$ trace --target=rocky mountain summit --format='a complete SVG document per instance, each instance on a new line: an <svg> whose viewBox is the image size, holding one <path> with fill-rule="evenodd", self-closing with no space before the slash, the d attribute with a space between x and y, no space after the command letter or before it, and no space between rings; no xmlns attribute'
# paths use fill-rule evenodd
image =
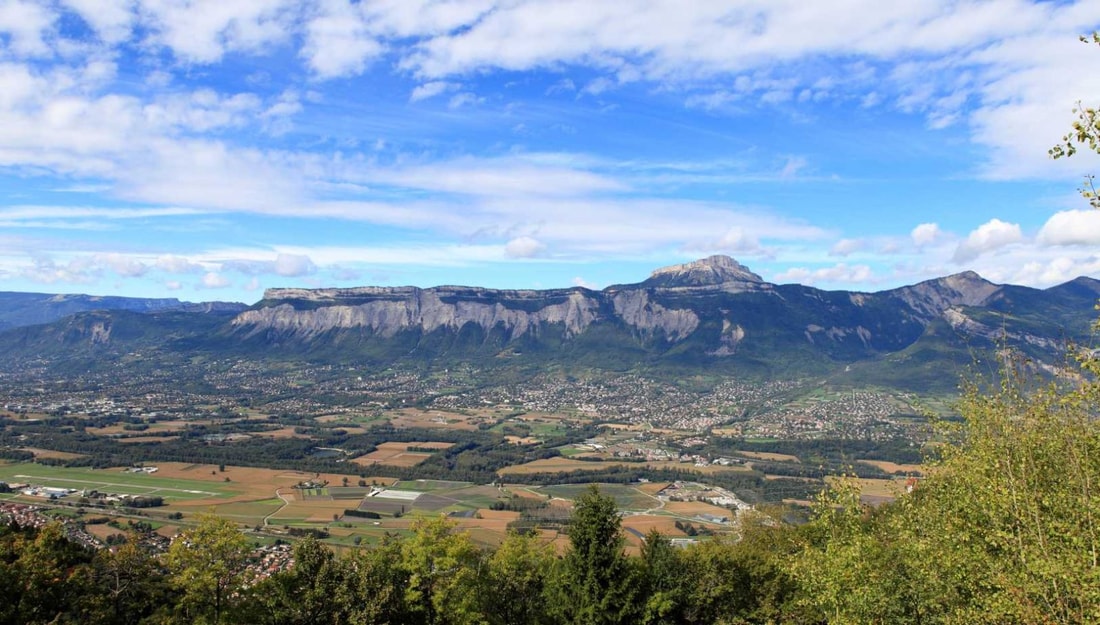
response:
<svg viewBox="0 0 1100 625"><path fill-rule="evenodd" d="M712 287L726 285L757 285L765 283L762 278L732 258L722 255L716 255L707 258L687 263L660 268L652 272L650 278L640 284L645 287L663 287L667 288L684 287Z"/></svg>

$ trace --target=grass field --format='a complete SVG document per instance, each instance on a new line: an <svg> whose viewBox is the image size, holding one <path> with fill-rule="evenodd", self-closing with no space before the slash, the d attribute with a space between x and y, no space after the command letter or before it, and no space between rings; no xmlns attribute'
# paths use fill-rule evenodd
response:
<svg viewBox="0 0 1100 625"><path fill-rule="evenodd" d="M638 489L630 485L612 484L599 484L598 487L601 494L612 497L620 509L629 510L645 510L660 506L660 502L655 498L639 491ZM541 487L539 491L564 499L574 500L589 489L589 485L570 484Z"/></svg>
<svg viewBox="0 0 1100 625"><path fill-rule="evenodd" d="M901 464L885 461L863 460L857 460L857 462L877 467L887 473L896 474L902 474L906 475L911 474L923 475L926 469L923 465L917 464Z"/></svg>
<svg viewBox="0 0 1100 625"><path fill-rule="evenodd" d="M670 513L688 517L693 517L700 514L710 514L721 516L732 517L733 513L729 510L725 508L704 502L696 501L690 502L669 502L665 505L664 510Z"/></svg>
<svg viewBox="0 0 1100 625"><path fill-rule="evenodd" d="M434 428L464 430L476 430L479 423L486 422L486 417L447 412L436 410L424 410L408 408L389 412L385 414L394 427L405 428Z"/></svg>
<svg viewBox="0 0 1100 625"><path fill-rule="evenodd" d="M125 473L120 469L110 469L98 470L82 468L67 468L25 463L0 466L0 479L11 483L26 482L38 485L79 489L94 489L104 492L138 495L155 495L163 497L167 501L194 501L210 498L225 498L238 494L240 490L229 484L190 480L139 473Z"/></svg>
<svg viewBox="0 0 1100 625"><path fill-rule="evenodd" d="M799 463L802 461L796 456L787 454L767 452L738 451L737 455L755 459L782 462L788 462Z"/></svg>
<svg viewBox="0 0 1100 625"><path fill-rule="evenodd" d="M354 459L354 463L363 466L369 466L377 464L400 467L411 467L431 457L432 452L408 451L409 447L437 449L445 449L454 445L452 443L428 442L386 442L378 445L376 450Z"/></svg>
<svg viewBox="0 0 1100 625"><path fill-rule="evenodd" d="M83 454L49 450L30 447L26 447L21 450L31 452L35 458L67 460L83 457Z"/></svg>
<svg viewBox="0 0 1100 625"><path fill-rule="evenodd" d="M406 533L416 519L461 511L473 514L454 521L479 544L496 545L506 537L508 523L520 517L518 512L490 510L492 504L511 494L545 500L547 495L554 496L553 508L568 511L574 499L587 489L587 485L500 488L446 480L409 480L396 484L392 478L366 478L384 484L393 484L397 490L420 492L414 501L363 496L372 489L354 486L342 487L342 475L304 473L295 471L226 466L224 471L215 465L158 462L156 474L125 473L120 469L97 470L46 466L29 463L0 463L0 480L80 489L91 488L106 492L159 495L169 504L152 512L155 519L173 511L185 513L184 526L192 514L208 511L246 526L326 528L333 534L331 542L339 548L352 547L357 536L365 545L376 541L387 532ZM730 514L707 504L663 504L652 495L664 484L600 484L601 493L612 497L621 509L638 513L624 517L624 526L642 534L655 527L667 535L680 535L674 525L677 518L690 519L702 511ZM342 517L346 508L377 511L384 517L376 520ZM310 493L291 487L305 480L329 481L327 486ZM568 543L565 537L552 531L545 538L559 548ZM583 463L584 468L602 468L612 463ZM407 445L426 446L422 443L401 443L402 448ZM106 525L96 531L108 535ZM352 485L360 478L348 476Z"/></svg>
<svg viewBox="0 0 1100 625"><path fill-rule="evenodd" d="M744 472L751 471L749 467L735 466L728 467L712 465L704 467L697 467L690 463L668 462L628 463L612 461L598 462L593 462L563 457L555 457L532 461L528 463L506 467L500 470L500 474L517 474L546 473L582 471L596 471L616 466L643 467L677 469L695 471L708 474L720 472Z"/></svg>
<svg viewBox="0 0 1100 625"><path fill-rule="evenodd" d="M906 480L902 478L896 479L881 479L859 478L855 480L859 485L862 497L870 499L873 501L888 500L892 500L896 498L898 494L904 491L906 484ZM831 482L839 478L829 477L825 478L827 482Z"/></svg>

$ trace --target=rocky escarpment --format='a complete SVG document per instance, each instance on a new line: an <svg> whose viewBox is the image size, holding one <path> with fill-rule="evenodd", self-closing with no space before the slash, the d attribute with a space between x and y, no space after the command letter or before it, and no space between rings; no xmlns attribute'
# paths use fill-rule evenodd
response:
<svg viewBox="0 0 1100 625"><path fill-rule="evenodd" d="M292 334L305 339L336 329L364 328L382 337L391 337L402 331L414 329L430 332L443 328L456 330L471 322L486 330L501 327L517 338L545 323L563 324L568 337L582 332L598 318L599 303L579 290L570 292L560 301L529 310L509 306L488 296L488 291L478 289L481 301L453 298L447 289L429 289L401 288L390 290L373 288L361 289L327 290L322 293L310 293L300 289L288 290L269 290L265 295L266 301L278 301L286 298L316 302L330 302L325 306L300 311L290 302L243 312L234 319L233 325L252 334L269 329Z"/></svg>
<svg viewBox="0 0 1100 625"><path fill-rule="evenodd" d="M566 338L576 336L598 321L618 319L635 330L650 336L662 336L673 341L684 339L698 328L699 318L691 310L667 308L651 300L645 290L606 294L580 289L544 291L505 291L460 287L440 287L431 289L366 287L354 289L270 289L264 294L267 305L241 313L233 321L233 326L250 336L271 330L306 340L336 329L365 329L380 337L392 337L403 331L418 330L429 333L440 329L457 330L471 323L485 330L503 329L513 338L518 338L547 324L563 325Z"/></svg>
<svg viewBox="0 0 1100 625"><path fill-rule="evenodd" d="M84 311L54 322L0 331L0 349L11 366L53 358L63 367L76 367L81 356L98 365L108 359L144 367L148 358L164 357L168 363L186 362L194 353L210 359L308 359L319 362L362 362L385 366L414 361L420 366L446 368L469 363L525 376L551 366L620 371L643 368L753 376L812 375L865 376L868 380L919 387L955 386L950 371L970 361L974 353L1011 347L1034 363L1064 363L1065 342L1088 340L1100 282L1085 277L1045 290L991 283L969 272L878 293L828 291L795 284L771 285L731 258L713 257L660 269L643 282L602 289L502 290L458 286L272 289L255 305L237 313L231 304L183 304L173 301L82 302L89 306L118 305L140 309ZM7 293L10 311L40 311L43 304L69 305L73 298Z"/></svg>
<svg viewBox="0 0 1100 625"><path fill-rule="evenodd" d="M767 349L798 349L795 344L808 345L837 360L865 357L903 348L918 339L927 325L944 319L955 330L985 337L988 333L964 316L967 307L981 307L1009 292L1003 287L966 272L880 293L829 292L795 285L774 286L730 257L716 256L658 269L642 283L612 286L600 291L581 288L545 290L497 290L474 287L444 286L425 289L410 286L312 289L269 289L260 303L232 319L231 331L234 335L309 343L333 331L359 331L384 340L410 331L428 334L444 331L456 334L471 325L511 341L526 336L560 336L568 340L585 335L594 325L611 329L595 341L660 341L669 346L690 340L707 356L732 357L755 345L768 345ZM1035 300L1039 292L1013 287L1013 305ZM1088 290L1092 283L1081 283L1075 291ZM625 330L620 338L609 337Z"/></svg>

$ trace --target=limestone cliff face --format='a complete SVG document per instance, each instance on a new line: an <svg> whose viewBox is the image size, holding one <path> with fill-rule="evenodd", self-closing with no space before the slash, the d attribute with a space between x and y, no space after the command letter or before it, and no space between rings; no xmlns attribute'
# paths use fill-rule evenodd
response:
<svg viewBox="0 0 1100 625"><path fill-rule="evenodd" d="M241 313L232 322L233 326L249 335L272 330L306 340L334 329L363 328L383 337L391 337L403 331L415 329L430 332L440 329L457 330L471 322L485 330L502 327L514 338L536 331L544 324L561 324L567 337L576 336L598 321L616 318L647 336L662 336L671 341L681 341L697 329L700 320L692 310L667 308L653 301L645 290L600 293L579 289L542 291L510 291L457 287L441 287L432 289L366 287L353 289L269 289L263 301L273 304ZM601 314L609 302L613 315Z"/></svg>
<svg viewBox="0 0 1100 625"><path fill-rule="evenodd" d="M270 290L264 294L267 301L293 301L330 304L299 310L293 303L284 303L243 312L234 319L233 326L245 330L249 335L268 330L290 333L305 340L334 329L365 328L382 337L391 337L402 331L413 329L431 332L442 328L456 330L471 322L485 330L501 327L514 338L536 330L543 324L562 324L568 337L578 335L599 318L599 300L580 289L554 292L494 291L486 289L461 289L446 287L424 290L408 287L391 289L368 287L359 289L330 289L314 291L300 289Z"/></svg>
<svg viewBox="0 0 1100 625"><path fill-rule="evenodd" d="M312 289L269 289L260 303L234 317L230 332L239 337L269 337L274 341L308 342L334 331L357 329L384 340L406 332L457 332L472 325L487 333L505 332L508 341L526 336L577 338L599 325L610 332L594 335L607 344L625 341L651 343L645 349L687 342L708 356L731 357L766 344L770 350L801 349L808 343L834 360L853 359L901 349L919 339L928 325L941 318L958 332L992 340L992 329L966 315L971 307L1039 305L1044 297L1036 291L993 284L970 271L880 293L829 292L797 285L773 285L730 257L716 256L656 270L642 283L610 286L600 291L581 288L542 290L498 290L475 287L446 286L424 289L409 286ZM1100 285L1079 280L1052 292L1052 296L1077 298L1089 304ZM1021 341L1047 349L1043 337L1020 334Z"/></svg>
<svg viewBox="0 0 1100 625"><path fill-rule="evenodd" d="M669 339L675 341L682 340L695 331L699 324L699 318L693 311L685 309L668 309L650 300L646 290L628 290L616 292L612 297L615 314L630 326L651 334L659 330Z"/></svg>
<svg viewBox="0 0 1100 625"><path fill-rule="evenodd" d="M738 346L745 337L745 331L741 326L732 322L727 319L723 319L722 329L719 340L719 347L709 352L710 355L719 356L731 356L736 353Z"/></svg>

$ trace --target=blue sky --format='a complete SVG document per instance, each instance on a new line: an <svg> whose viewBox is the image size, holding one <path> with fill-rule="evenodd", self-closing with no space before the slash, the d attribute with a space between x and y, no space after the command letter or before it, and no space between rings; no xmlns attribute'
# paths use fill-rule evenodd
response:
<svg viewBox="0 0 1100 625"><path fill-rule="evenodd" d="M256 301L268 287L472 284L503 288L596 287L643 280L655 267L726 253L773 282L799 282L826 288L878 290L971 269L994 281L1047 287L1082 275L1100 276L1100 217L1075 192L1083 175L1100 169L1093 154L1050 162L1045 153L1070 127L1074 103L1100 101L1100 50L1076 38L1100 27L1100 2L956 1L885 3L878 0L756 1L336 0L0 0L0 289Z"/></svg>

